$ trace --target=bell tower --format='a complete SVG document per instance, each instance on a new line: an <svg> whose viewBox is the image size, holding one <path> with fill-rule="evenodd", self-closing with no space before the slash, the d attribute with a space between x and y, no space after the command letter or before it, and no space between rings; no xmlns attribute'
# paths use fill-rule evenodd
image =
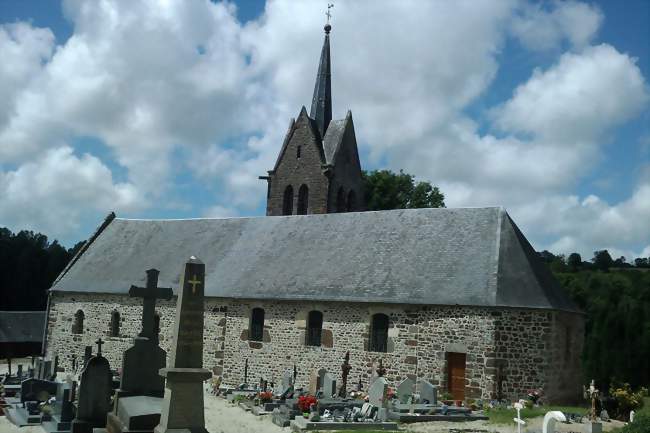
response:
<svg viewBox="0 0 650 433"><path fill-rule="evenodd" d="M332 120L330 34L332 27L329 22L330 13L328 9L328 22L324 28L325 34L316 79L310 112L303 106L297 118L291 119L288 130L273 169L268 171L268 176L259 176L268 182L266 216L317 214L365 210L361 169L351 111L348 111L344 119Z"/></svg>

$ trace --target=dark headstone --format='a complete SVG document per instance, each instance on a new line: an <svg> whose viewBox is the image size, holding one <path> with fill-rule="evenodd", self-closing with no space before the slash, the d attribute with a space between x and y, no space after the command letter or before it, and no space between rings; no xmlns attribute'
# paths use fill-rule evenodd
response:
<svg viewBox="0 0 650 433"><path fill-rule="evenodd" d="M211 377L210 371L202 368L203 348L205 265L193 256L184 266L183 277L179 288L176 309L176 319L174 336L171 352L170 368L161 369L160 374L166 378L165 391L160 423L155 429L155 433L169 433L177 431L190 431L194 433L201 433L206 432L204 418L203 381Z"/></svg>
<svg viewBox="0 0 650 433"><path fill-rule="evenodd" d="M148 269L146 287L131 286L129 293L131 297L143 297L142 329L138 337L134 338L134 345L124 352L119 395L138 395L162 397L164 390L164 378L159 375L159 370L166 366L166 352L158 346L158 335L155 331L155 307L156 299L171 299L173 292L171 288L163 288L157 287L159 271L155 269Z"/></svg>
<svg viewBox="0 0 650 433"><path fill-rule="evenodd" d="M21 364L19 364L17 368L17 374L16 372L17 377L22 378L23 374L23 365Z"/></svg>
<svg viewBox="0 0 650 433"><path fill-rule="evenodd" d="M100 428L105 427L107 415L110 409L110 400L112 389L112 376L109 363L103 356L99 355L90 358L86 366L82 372L78 395L78 401L76 417L72 424L72 433L91 433L94 428ZM100 349L102 343L98 343Z"/></svg>

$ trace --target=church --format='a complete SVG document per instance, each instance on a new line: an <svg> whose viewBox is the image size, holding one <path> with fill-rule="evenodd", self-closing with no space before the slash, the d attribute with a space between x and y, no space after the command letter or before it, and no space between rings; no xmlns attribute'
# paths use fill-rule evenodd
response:
<svg viewBox="0 0 650 433"><path fill-rule="evenodd" d="M361 166L351 111L341 120L332 119L330 25L326 26L310 113L303 107L296 119L291 121L274 167L259 178L267 182L267 217L167 220L122 219L111 213L57 278L49 292L44 349L47 357L59 356L61 366L68 369L99 337L106 341L103 351L113 368L120 368L122 355L140 329L142 299L128 296L131 285L143 286L149 269L159 270L158 286L178 289L183 263L192 255L205 262L204 366L223 378L225 385L240 385L247 367L249 381L279 381L284 371L297 369L297 386L307 387L312 372L323 367L341 379L341 362L349 350L351 367L349 382L367 387L380 361L387 370L386 377L394 386L403 378L426 379L457 400L505 398L511 400L523 399L530 390L541 389L547 402L564 402L579 399L582 379L580 366L584 329L584 314L574 305L505 210L499 207L365 211ZM156 301L156 330L162 349L169 350L175 311L175 297Z"/></svg>

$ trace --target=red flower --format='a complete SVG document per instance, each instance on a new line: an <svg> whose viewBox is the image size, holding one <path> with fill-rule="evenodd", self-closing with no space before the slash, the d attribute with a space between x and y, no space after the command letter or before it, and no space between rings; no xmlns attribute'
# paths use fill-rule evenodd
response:
<svg viewBox="0 0 650 433"><path fill-rule="evenodd" d="M273 393L268 391L266 392L261 392L259 393L259 397L262 402L271 402L273 399Z"/></svg>
<svg viewBox="0 0 650 433"><path fill-rule="evenodd" d="M298 401L298 406L302 412L309 412L312 405L316 405L319 401L313 396L309 395L305 395L303 396L299 396Z"/></svg>

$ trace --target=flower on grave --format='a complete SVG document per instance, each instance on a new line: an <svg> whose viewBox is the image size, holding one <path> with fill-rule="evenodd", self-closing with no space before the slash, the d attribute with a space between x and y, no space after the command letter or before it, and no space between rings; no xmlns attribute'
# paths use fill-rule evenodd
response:
<svg viewBox="0 0 650 433"><path fill-rule="evenodd" d="M305 412L309 412L312 406L318 404L318 401L316 397L311 395L302 395L304 396L299 396L298 401L298 406L300 410L304 413Z"/></svg>
<svg viewBox="0 0 650 433"><path fill-rule="evenodd" d="M541 398L543 394L543 389L541 388L537 388L539 389L532 389L527 391L527 396L529 401L530 401L534 404L538 404L538 403Z"/></svg>
<svg viewBox="0 0 650 433"><path fill-rule="evenodd" d="M264 403L271 402L273 399L273 393L269 391L265 391L267 392L260 392L259 394L259 398L262 403Z"/></svg>
<svg viewBox="0 0 650 433"><path fill-rule="evenodd" d="M390 387L388 387L387 392L387 397L385 397L389 400L396 397L396 394L394 389Z"/></svg>

